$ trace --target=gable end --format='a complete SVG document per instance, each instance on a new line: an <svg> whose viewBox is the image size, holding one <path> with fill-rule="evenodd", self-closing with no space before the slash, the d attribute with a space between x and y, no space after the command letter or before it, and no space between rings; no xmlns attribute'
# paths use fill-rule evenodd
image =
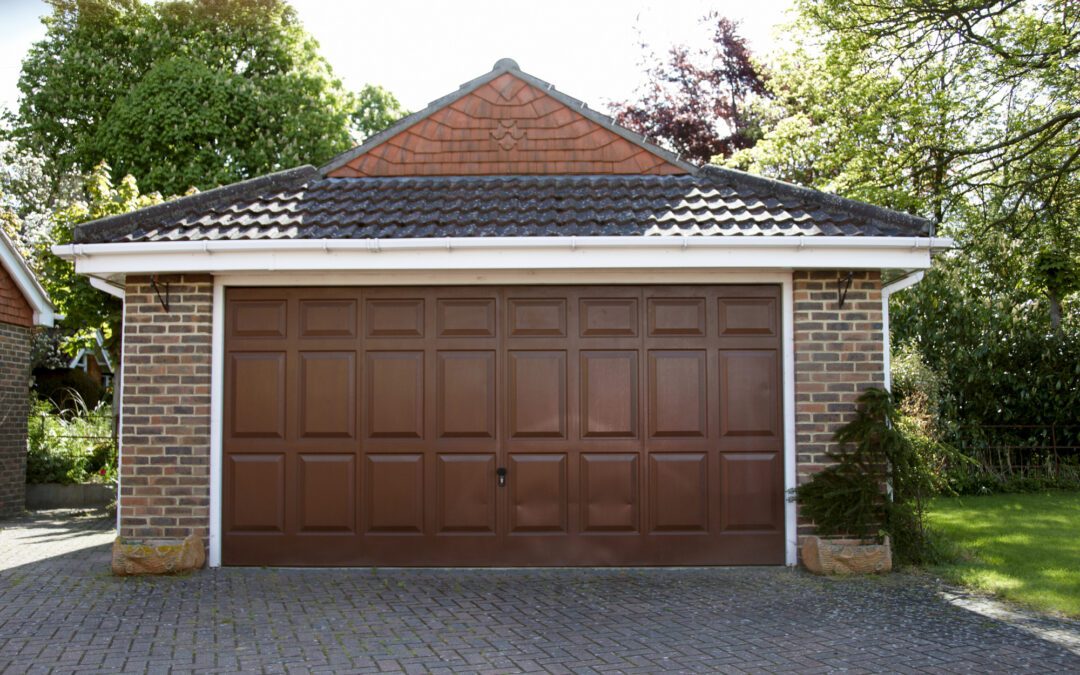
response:
<svg viewBox="0 0 1080 675"><path fill-rule="evenodd" d="M327 177L379 177L461 175L566 175L631 174L676 175L694 172L694 167L678 160L673 154L645 142L639 135L617 126L606 117L588 109L585 104L555 90L551 85L519 71L513 61L503 60L489 74L463 86L462 90L440 100L324 166L323 171Z"/></svg>

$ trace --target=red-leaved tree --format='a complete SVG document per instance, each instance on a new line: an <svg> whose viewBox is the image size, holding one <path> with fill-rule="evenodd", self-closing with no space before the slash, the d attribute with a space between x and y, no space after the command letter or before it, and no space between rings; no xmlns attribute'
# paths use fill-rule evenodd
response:
<svg viewBox="0 0 1080 675"><path fill-rule="evenodd" d="M754 65L746 41L737 33L738 23L712 12L701 20L703 24L715 24L710 44L705 48L693 49L685 45L671 46L666 60L657 62L646 71L649 80L637 93L637 100L612 103L610 107L617 123L638 132L678 153L684 160L703 164L718 156L726 157L740 149L752 146L757 138L757 128L748 112L748 104L753 96L767 96L763 73Z"/></svg>

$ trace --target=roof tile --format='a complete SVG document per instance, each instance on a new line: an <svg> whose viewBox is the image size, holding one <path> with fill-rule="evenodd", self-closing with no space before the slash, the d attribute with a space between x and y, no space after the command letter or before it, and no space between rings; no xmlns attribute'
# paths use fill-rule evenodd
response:
<svg viewBox="0 0 1080 675"><path fill-rule="evenodd" d="M263 239L343 239L530 236L927 236L929 223L921 219L734 172L705 170L696 175L457 176L326 178L314 171L293 170L287 177L226 188L216 197L209 193L78 227L75 238L78 243Z"/></svg>

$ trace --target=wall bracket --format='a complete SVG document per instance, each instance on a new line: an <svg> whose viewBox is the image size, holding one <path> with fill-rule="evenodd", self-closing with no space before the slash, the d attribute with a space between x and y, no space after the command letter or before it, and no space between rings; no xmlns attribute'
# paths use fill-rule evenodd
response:
<svg viewBox="0 0 1080 675"><path fill-rule="evenodd" d="M166 312L170 311L170 286L169 281L159 282L157 275L153 275L151 278L151 285L161 305ZM164 297L162 294L162 287L164 290Z"/></svg>
<svg viewBox="0 0 1080 675"><path fill-rule="evenodd" d="M848 292L853 282L854 275L854 271L849 271L846 276L838 279L837 295L838 305L838 309L842 309L844 306Z"/></svg>

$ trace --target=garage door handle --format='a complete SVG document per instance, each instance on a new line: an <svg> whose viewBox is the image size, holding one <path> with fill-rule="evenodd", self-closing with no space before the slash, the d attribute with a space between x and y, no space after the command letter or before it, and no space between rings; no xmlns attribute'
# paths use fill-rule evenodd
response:
<svg viewBox="0 0 1080 675"><path fill-rule="evenodd" d="M506 483L507 469L503 467L499 467L496 471L498 487L505 487Z"/></svg>

